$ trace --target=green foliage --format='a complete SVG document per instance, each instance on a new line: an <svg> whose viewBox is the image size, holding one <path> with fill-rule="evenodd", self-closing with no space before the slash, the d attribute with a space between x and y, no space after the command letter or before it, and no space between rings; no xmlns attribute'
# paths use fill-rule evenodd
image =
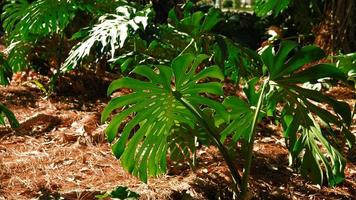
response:
<svg viewBox="0 0 356 200"><path fill-rule="evenodd" d="M230 39L219 36L217 38L213 48L214 48L214 61L223 69L225 77L230 77L234 83L239 83L241 77L247 80L258 75L262 75L261 60L259 55L255 52L238 44L232 42Z"/></svg>
<svg viewBox="0 0 356 200"><path fill-rule="evenodd" d="M34 53L37 56L43 52L33 52L34 47L42 44L38 44L46 38L54 39L54 36L59 36L63 42L65 36L65 32L69 25L72 24L75 17L79 12L90 13L94 18L101 14L110 12L117 6L122 3L122 1L102 0L95 1L79 0L40 0L30 3L26 0L6 0L3 13L1 15L3 22L3 26L6 31L6 37L9 43L9 47L7 48L8 58L8 62L14 72L20 71L30 67L33 67L30 58ZM61 57L63 49L61 45L59 45L59 49L60 53L56 52L56 56ZM58 58L58 62L62 62L62 58Z"/></svg>
<svg viewBox="0 0 356 200"><path fill-rule="evenodd" d="M35 1L31 4L26 0L18 0L14 1L8 1L9 3L5 5L4 10L1 17L5 20L3 24L5 29L11 38L15 38L20 39L23 41L33 41L33 37L44 37L49 35L53 33L60 33L68 25L75 15L76 9L74 1L68 0L64 1L56 0L41 0Z"/></svg>
<svg viewBox="0 0 356 200"><path fill-rule="evenodd" d="M225 127L220 133L222 143L229 136L231 135L233 140L235 143L241 140L248 141L251 136L250 136L252 125L254 113L255 112L253 108L257 106L258 94L254 93L254 87L252 88L253 96L249 94L251 87L245 87L246 92L245 93L248 98L247 101L241 99L234 96L230 96L224 99L223 105L226 107L227 112L228 120L226 120L224 125ZM255 86L257 79L253 79L249 84L253 84ZM217 119L222 118L219 116L217 116ZM260 120L263 117L259 117ZM256 99L252 99L256 97Z"/></svg>
<svg viewBox="0 0 356 200"><path fill-rule="evenodd" d="M114 59L115 53L116 50L122 48L127 38L130 34L134 34L138 29L144 30L147 26L150 14L153 11L149 8L139 11L134 8L130 6L126 5L127 6L121 6L116 9L116 14L106 14L100 17L97 24L93 26L88 35L84 40L74 47L70 55L67 59L64 64L65 69L68 70L73 69L84 57L88 56L93 48L97 45L99 46L101 55L109 51L112 59Z"/></svg>
<svg viewBox="0 0 356 200"><path fill-rule="evenodd" d="M214 26L220 22L223 19L221 11L218 9L211 8L208 13L204 13L200 11L195 12L191 14L190 13L191 7L188 2L188 4L186 4L186 8L184 11L184 18L181 20L179 20L174 9L172 9L169 13L169 17L171 21L170 23L180 31L185 33L189 35L193 38L197 40L198 39L203 35L210 32Z"/></svg>
<svg viewBox="0 0 356 200"><path fill-rule="evenodd" d="M32 49L32 43L28 42L17 41L10 44L10 45L6 50L6 51L8 54L7 63L8 61L9 66L11 66L11 70L15 73L21 71L30 67L30 64L28 60L30 50Z"/></svg>
<svg viewBox="0 0 356 200"><path fill-rule="evenodd" d="M95 197L98 199L106 199L108 198L122 200L135 200L139 199L140 195L130 190L129 189L129 188L121 186L118 186L117 188L111 191L101 195L96 195Z"/></svg>
<svg viewBox="0 0 356 200"><path fill-rule="evenodd" d="M189 127L194 128L197 122L195 116L178 101L176 96L182 97L196 107L203 105L208 106L219 112L223 112L224 108L220 103L202 96L199 94L209 94L222 95L222 88L220 83L214 82L205 83L200 81L209 78L223 79L223 75L217 66L206 67L201 71L197 73L196 70L209 57L205 55L195 56L191 54L185 54L173 60L170 67L161 65L153 67L149 66L137 66L132 72L149 80L144 81L127 77L114 81L110 86L108 90L108 95L120 88L128 88L134 91L132 93L112 99L102 114L102 121L106 120L111 112L116 109L123 108L121 112L114 117L106 130L107 137L110 142L114 142L112 148L116 157L120 159L124 168L146 182L148 176L156 176L166 171L166 156L169 146L166 139L177 130L175 127L188 125ZM115 140L119 126L130 115L131 119L125 126L119 139ZM129 136L132 131L136 133L130 138Z"/></svg>
<svg viewBox="0 0 356 200"><path fill-rule="evenodd" d="M336 56L337 61L336 65L341 71L347 75L349 81L355 82L354 83L356 89L356 53L351 53L349 54Z"/></svg>
<svg viewBox="0 0 356 200"><path fill-rule="evenodd" d="M7 107L0 103L0 125L5 125L6 123L5 119L6 117L9 122L11 126L11 127L15 128L19 126L19 122L17 120L15 116Z"/></svg>
<svg viewBox="0 0 356 200"><path fill-rule="evenodd" d="M14 39L24 41L34 41L44 37L50 36L52 34L60 34L72 22L78 11L84 11L95 14L102 14L111 11L113 6L119 5L117 1L107 0L92 1L80 0L37 0L30 3L26 0L6 0L4 11L1 16L3 20L3 25L10 39Z"/></svg>
<svg viewBox="0 0 356 200"><path fill-rule="evenodd" d="M0 85L9 85L10 82L12 77L12 70L9 64L5 59L3 54L1 52L0 54Z"/></svg>
<svg viewBox="0 0 356 200"><path fill-rule="evenodd" d="M30 2L23 0L7 0L2 16L10 44L7 50L8 56L7 62L0 53L0 84L7 85L13 72L21 71L30 65L27 61L32 48L45 38L67 38L66 31L79 11L91 14L92 20L87 27L68 37L80 41L72 50L62 66L62 71L72 70L87 59L109 59L114 69L119 65L120 71L130 75L111 82L108 91L109 95L120 89L129 89L129 93L112 99L102 113L102 122L106 121L113 116L106 130L106 135L115 156L120 159L123 167L146 183L150 176L156 176L166 172L167 156L176 161L186 161L194 157L198 142L204 145L214 144L218 147L227 163L232 174L234 184L241 184L243 194L246 190L252 156L253 143L257 125L265 117L274 116L277 122L282 124L292 162L298 167L302 175L321 185L327 181L329 185L335 185L343 181L346 160L341 153L341 147L335 143L337 133L346 139L351 147L355 142L354 136L349 130L352 120L351 110L348 104L336 100L320 92L303 87L305 83L314 84L325 78L355 81L355 54L337 56L337 64L312 64L325 57L324 53L318 48L314 46L299 47L297 43L283 40L279 46L272 45L265 48L260 55L253 51L233 42L228 38L212 33L213 28L225 19L221 10L212 8L205 13L200 11L193 12L194 5L189 2L183 5L181 12L177 12L177 8L169 11L169 24L152 24L153 9L125 1L99 0L101 1L41 0ZM245 160L243 181L238 180L240 176L223 143L228 138L232 138L232 143L242 142ZM291 4L292 0L257 0L255 8L256 13L260 16L272 15L275 17ZM234 97L224 97L223 86L218 80L233 80L238 87L243 84L244 98ZM130 192L126 187L120 187L97 198L118 198L123 199L138 198L138 194ZM0 124L4 125L8 120L13 128L18 126L15 115L0 103ZM35 81L36 85L46 91L46 87ZM333 109L330 113L321 104ZM58 58L60 66L62 59ZM303 69L307 65L312 67Z"/></svg>
<svg viewBox="0 0 356 200"><path fill-rule="evenodd" d="M26 0L7 0L4 7L4 11L1 15L3 22L3 26L6 31L6 35L10 44L6 51L8 54L8 62L14 72L21 71L32 66L28 59L29 55L35 44L43 38L52 36L54 34L63 34L64 29L71 21L74 17L77 10L75 1L45 0L41 0L30 3Z"/></svg>
<svg viewBox="0 0 356 200"><path fill-rule="evenodd" d="M186 4L183 11L183 18L179 20L175 10L170 10L169 17L171 27L163 25L156 29L166 33L170 39L167 46L161 45L164 38L160 35L149 42L137 37L134 39L135 53L152 57L150 62L167 63L174 54L167 56L165 60L153 51L157 49L181 53L171 62L170 66L157 64L137 65L131 73L132 77L127 77L114 81L109 88L109 95L117 89L126 88L131 89L132 93L113 99L102 113L102 121L107 120L111 112L117 109L122 109L111 121L106 131L108 140L113 144L112 148L115 155L126 169L144 181L150 176L155 176L166 171L166 153L176 160L185 160L193 155L196 149L196 141L206 139L217 145L229 166L233 165L222 143L228 137L232 137L234 142L243 141L247 161L244 168L243 185L247 186L248 175L251 163L254 137L257 125L264 117L273 115L282 123L293 163L300 169L301 174L312 179L315 183L322 184L326 179L329 185L335 185L341 182L344 176L345 159L340 152L340 148L332 141L336 140L325 135L339 130L346 138L350 145L354 143L354 137L348 129L351 123L351 111L347 104L333 99L320 92L304 88L300 85L306 83L318 83L320 79L329 78L346 81L345 74L333 64L318 64L301 71L303 66L313 63L325 57L323 51L314 46L299 47L297 43L285 40L278 46L267 46L261 56L250 50L233 43L229 39L211 33L212 28L222 20L220 11L211 8L208 13L197 12L191 13L191 4ZM222 85L213 78L223 79L231 76L237 85L241 83L240 76L246 83L244 90L246 98L226 97L220 102L205 98L212 94L222 96ZM185 53L213 53L211 60L218 66L208 67L201 62L210 56ZM284 1L282 5L268 4L277 14L288 5L290 1ZM138 64L139 59L132 57L122 63L125 69L131 63ZM332 113L320 107L316 103L325 104L334 109ZM231 167L235 183L240 183L238 173ZM121 136L116 140L119 127L122 127ZM282 105L283 110L277 110L277 105ZM320 128L319 121L327 128ZM185 48L180 48L179 44L186 44ZM210 136L203 135L202 130ZM122 123L129 119L126 125Z"/></svg>
<svg viewBox="0 0 356 200"><path fill-rule="evenodd" d="M228 97L221 103L208 99L200 94L209 94L222 95L222 85L207 78L224 79L218 66L206 67L201 71L195 72L209 56L203 55L183 54L172 61L171 67L162 65L152 66L145 65L137 66L132 72L136 78L130 78L126 77L113 82L108 90L109 94L120 88L130 88L133 92L123 96L114 98L105 109L102 114L102 121L106 120L111 112L117 109L123 110L113 118L106 131L108 140L114 143L112 147L115 156L121 160L123 166L130 172L147 182L148 176L155 176L166 171L166 154L171 153L173 157L183 159L191 156L195 150L194 137L202 137L193 133L199 123L208 132L219 130L213 124L222 128L219 139L223 142L227 137L232 136L234 142L244 139L249 145L253 143L256 125L263 117L277 113L276 105L282 102L283 108L280 119L284 128L284 135L288 140L288 147L291 153L292 159L300 168L302 175L311 178L315 183L322 184L325 179L331 186L340 183L344 176L345 159L339 151L325 135L316 121L319 120L328 126L331 132L334 125L340 129L351 145L354 143L354 137L347 129L351 123L351 112L349 106L345 103L337 101L317 91L302 88L300 84L308 82L316 82L320 79L328 77L345 80L345 75L332 64L317 64L307 69L299 71L304 65L317 61L325 56L321 50L314 46L299 47L296 43L289 41L283 41L279 47L269 46L263 52L261 57L269 77L266 81L267 93L255 89L259 83L259 76L249 80L244 89L247 99L243 100L236 97ZM199 110L207 106L215 113L214 121ZM317 106L314 102L327 104L333 108L334 114ZM124 127L120 137L116 139L118 130L121 125L130 115L130 120ZM136 133L130 138L132 132Z"/></svg>
<svg viewBox="0 0 356 200"><path fill-rule="evenodd" d="M341 182L344 177L345 158L341 154L338 148L332 145L331 140L329 142L315 119L320 120L329 127L335 126L340 128L350 143L354 143L354 136L347 129L351 122L351 112L347 103L337 101L317 91L302 88L299 84L307 82L316 82L320 79L325 78L332 78L342 80L346 79L343 73L332 64L317 64L312 66L307 69L299 71L306 64L319 60L325 56L323 52L318 48L314 46L307 46L300 49L295 42L283 41L279 48L271 46L266 49L262 54L262 59L268 70L270 82L270 90L268 94L268 98L269 108L275 109L277 102L283 102L282 120L284 127L284 135L289 141L289 148L293 160L298 164L297 159L301 162L301 174L310 177L315 183L322 184L326 178L330 185L335 185ZM334 114L316 105L315 103L326 104L333 108ZM324 178L324 169L326 174Z"/></svg>
<svg viewBox="0 0 356 200"><path fill-rule="evenodd" d="M254 10L257 15L260 16L272 15L276 17L278 14L288 7L291 2L291 0L256 0Z"/></svg>

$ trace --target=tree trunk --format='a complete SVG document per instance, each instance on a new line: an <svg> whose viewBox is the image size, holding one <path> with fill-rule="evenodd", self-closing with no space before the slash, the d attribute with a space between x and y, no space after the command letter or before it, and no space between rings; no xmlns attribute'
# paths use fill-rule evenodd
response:
<svg viewBox="0 0 356 200"><path fill-rule="evenodd" d="M345 53L356 51L356 4L355 0L329 0L325 2L324 14L323 18L321 22L318 26L314 28L315 38L315 44L324 50L328 55L332 55L341 49Z"/></svg>

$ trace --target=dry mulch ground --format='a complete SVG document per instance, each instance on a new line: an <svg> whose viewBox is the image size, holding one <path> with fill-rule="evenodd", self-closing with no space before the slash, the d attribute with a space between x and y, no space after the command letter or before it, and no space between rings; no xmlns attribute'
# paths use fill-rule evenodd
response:
<svg viewBox="0 0 356 200"><path fill-rule="evenodd" d="M195 172L184 166L180 168L171 168L168 174L155 179L150 179L149 184L144 184L123 170L118 162L113 156L103 134L106 125L99 125L100 113L109 99L97 97L93 98L71 95L67 96L59 95L46 100L42 93L31 84L21 85L15 82L7 88L0 87L0 101L10 108L15 114L21 123L21 127L14 131L4 127L0 127L0 199L95 199L95 195L112 189L120 185L126 186L140 194L142 199L231 199L231 191L229 187L230 179L228 170L217 150L213 147L200 149L198 155L199 166ZM304 180L288 166L288 153L280 136L277 127L265 123L261 130L254 149L255 157L253 163L251 182L251 188L256 199L352 199L356 193L356 166L355 149L350 152L346 169L346 181L341 185L334 188L319 187ZM354 103L354 96L345 98L348 102ZM237 158L237 165L242 169L241 159Z"/></svg>

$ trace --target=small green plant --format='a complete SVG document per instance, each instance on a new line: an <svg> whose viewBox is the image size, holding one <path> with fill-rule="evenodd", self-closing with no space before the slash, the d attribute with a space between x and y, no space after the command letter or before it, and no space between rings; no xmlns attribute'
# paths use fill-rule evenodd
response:
<svg viewBox="0 0 356 200"><path fill-rule="evenodd" d="M291 162L300 170L301 174L322 185L325 179L329 185L335 185L341 182L344 176L345 159L338 148L324 134L317 121L321 121L328 126L327 132L334 133L333 126L338 127L352 146L355 137L347 130L351 123L351 112L349 106L324 95L320 92L299 87L304 82L316 82L320 79L327 77L345 80L345 75L332 64L318 64L303 71L298 70L306 64L319 60L325 56L319 48L312 46L308 46L301 48L295 43L290 41L283 41L279 47L270 46L261 54L266 76L256 77L249 81L245 90L247 100L243 100L236 97L225 97L223 103L207 98L212 94L222 96L222 85L214 80L224 78L218 66L203 65L208 56L204 55L183 54L173 60L171 66L154 65L150 66L140 65L132 71L135 78L126 77L113 82L109 88L108 95L120 88L130 88L132 93L113 99L102 113L102 121L106 120L111 112L118 108L123 110L113 118L106 131L109 141L113 143L113 153L119 158L126 169L146 182L148 177L164 173L166 168L166 154L170 152L167 137L175 132L174 127L186 125L191 127L200 126L209 136L210 141L218 147L228 165L232 175L236 192L240 191L243 197L247 194L249 176L252 160L252 151L255 138L257 124L266 116L273 115L283 124L285 137L291 154ZM232 134L234 142L241 141L246 150L244 172L241 178L226 150L223 141ZM314 102L325 103L332 107L336 115L315 105ZM120 137L116 139L117 133L120 125L129 115L131 120L125 125ZM216 114L213 119L204 113L208 108ZM219 127L224 127L220 133L216 123L221 120L225 121L225 125L220 123ZM282 110L276 110L277 103L283 106ZM198 66L204 66L202 71L196 72ZM135 134L130 138L130 133L134 130ZM182 128L178 134L185 134ZM259 84L259 90L255 89Z"/></svg>
<svg viewBox="0 0 356 200"><path fill-rule="evenodd" d="M278 47L270 46L262 53L261 57L268 72L268 76L264 80L260 95L257 105L256 112L264 106L258 106L265 101L265 112L272 114L276 112L276 106L279 102L283 107L279 119L284 128L284 136L287 140L288 148L291 154L292 160L300 170L302 175L309 178L314 182L321 185L327 180L329 185L335 185L343 181L344 175L344 169L346 161L340 152L340 149L327 139L326 134L317 123L317 119L325 123L328 128L326 132L333 132L332 126L338 127L351 146L355 141L354 137L348 129L351 123L351 114L350 107L346 103L337 101L317 91L307 89L300 87L300 84L307 82L317 82L319 79L327 77L340 80L345 81L345 77L343 73L336 68L334 64L318 64L302 71L298 70L305 65L325 57L323 51L314 46L308 46L301 48L294 42L284 41ZM244 169L248 171L254 137L254 133L252 132L249 151L247 155L248 159ZM316 102L328 104L332 108L336 115L315 105ZM247 178L243 179L242 192L244 193L247 189ZM254 119L257 119L257 112Z"/></svg>
<svg viewBox="0 0 356 200"><path fill-rule="evenodd" d="M106 199L108 198L122 200L135 200L139 199L140 195L130 190L127 187L119 186L117 188L109 192L107 192L101 195L96 195L95 197L98 199Z"/></svg>

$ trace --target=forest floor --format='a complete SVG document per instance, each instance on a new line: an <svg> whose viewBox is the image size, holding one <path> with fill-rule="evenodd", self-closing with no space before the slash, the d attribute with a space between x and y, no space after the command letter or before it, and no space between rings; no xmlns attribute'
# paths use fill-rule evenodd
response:
<svg viewBox="0 0 356 200"><path fill-rule="evenodd" d="M126 172L112 154L103 132L106 126L100 124L100 113L109 100L101 95L85 96L86 90L93 92L99 91L100 87L92 87L96 80L91 80L87 83L73 83L70 88L74 88L72 92L62 92L48 99L31 81L29 75L18 75L9 87L0 87L0 101L10 108L21 123L21 127L13 131L5 127L0 127L0 199L70 199L95 199L95 195L111 190L120 185L125 186L140 194L142 199L231 199L230 180L228 169L216 148L212 147L200 149L198 153L198 167L194 172L184 165L179 168L170 168L167 174L149 180L148 184L144 184ZM302 178L288 166L288 153L284 145L284 141L281 137L280 127L271 125L267 122L260 126L256 144L254 148L254 157L251 175L250 188L256 199L355 199L356 189L356 151L354 147L346 156L348 160L345 171L346 179L343 184L333 188L315 186ZM332 95L353 105L355 100L355 94L349 89L342 87L334 87L328 92ZM241 157L237 156L237 167L241 169ZM352 127L355 134L355 120Z"/></svg>

